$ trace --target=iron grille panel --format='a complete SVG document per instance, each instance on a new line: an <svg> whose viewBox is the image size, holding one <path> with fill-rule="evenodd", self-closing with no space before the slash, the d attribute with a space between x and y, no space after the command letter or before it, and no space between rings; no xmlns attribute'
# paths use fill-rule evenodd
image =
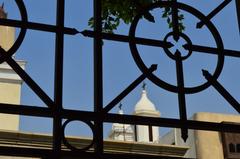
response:
<svg viewBox="0 0 240 159"><path fill-rule="evenodd" d="M234 125L230 123L217 123L187 120L186 109L185 95L202 91L212 85L230 104L240 114L240 108L239 104L223 86L218 82L218 78L222 70L225 56L236 57L240 57L239 51L225 49L220 35L211 21L212 18L221 11L224 7L233 2L232 0L226 0L210 13L206 16L192 7L176 1L163 1L152 5L147 8L140 14L136 16L130 28L129 35L127 36L115 34L102 33L101 10L101 0L94 0L94 31L87 30L79 31L74 28L69 28L64 25L64 14L65 0L57 0L57 6L56 25L52 25L29 22L26 8L23 0L15 0L21 14L21 20L1 19L0 25L11 26L21 28L20 33L15 43L7 53L4 49L0 48L0 62L7 62L13 69L25 82L41 99L47 106L47 108L28 106L21 105L21 106L6 104L0 104L0 113L17 114L31 116L53 118L53 135L52 150L27 148L11 148L0 146L0 155L26 156L48 158L75 157L81 156L87 158L124 158L128 159L133 158L149 158L148 156L142 155L106 154L103 149L103 122L118 123L123 123L136 125L146 125L177 128L181 128L182 137L185 141L188 138L187 129L232 132L240 133L240 126ZM214 74L210 74L207 70L203 70L203 76L208 80L204 84L196 87L188 88L184 86L183 68L182 63L188 56L184 57L179 51L174 55L168 55L176 62L177 86L171 85L155 76L153 73L158 68L154 63L151 67L147 67L139 55L136 44L161 47L167 52L171 44L166 40L155 40L135 36L135 32L139 20L146 11L160 7L171 7L173 10L173 31L167 35L176 38L183 37L189 43L184 47L189 51L189 55L194 51L197 51L212 54L217 54L218 58L218 65ZM64 35L75 35L80 34L86 37L94 38L94 112L87 111L71 110L63 109L63 73ZM51 99L41 88L16 62L12 57L21 45L24 39L27 29L37 30L54 33L56 34L55 43L55 65L54 100ZM178 94L180 119L143 117L137 116L112 114L108 112L113 108L146 78L162 88L174 93ZM124 42L129 43L131 52L137 65L143 73L123 91L108 104L104 107L103 102L103 75L102 40L107 40ZM179 31L178 22L178 9L182 9L194 15L201 20L196 26L200 28L206 25L210 30L214 37L217 44L217 48L213 48L192 44L191 40L184 34ZM67 142L64 133L64 129L68 123L75 120L79 120L87 124L91 128L94 135L92 144L82 149L78 149ZM240 28L240 1L236 0L236 7L238 18L239 30ZM66 150L61 147L62 141L69 150ZM92 147L94 151L87 151ZM65 120L62 125L63 118Z"/></svg>

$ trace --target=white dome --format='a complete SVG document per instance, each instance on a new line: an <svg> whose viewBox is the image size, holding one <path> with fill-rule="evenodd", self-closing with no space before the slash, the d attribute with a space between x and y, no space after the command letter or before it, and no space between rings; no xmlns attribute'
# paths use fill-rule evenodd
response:
<svg viewBox="0 0 240 159"><path fill-rule="evenodd" d="M142 93L141 98L138 102L135 107L135 112L144 110L151 111L156 111L155 105L151 102L147 96L147 94L146 90L142 90Z"/></svg>

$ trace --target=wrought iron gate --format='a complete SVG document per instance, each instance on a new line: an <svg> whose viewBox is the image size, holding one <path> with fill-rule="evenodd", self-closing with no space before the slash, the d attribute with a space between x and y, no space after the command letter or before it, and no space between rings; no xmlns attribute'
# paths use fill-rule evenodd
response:
<svg viewBox="0 0 240 159"><path fill-rule="evenodd" d="M4 104L0 104L0 112L4 113L25 115L29 116L46 117L53 119L53 150L12 147L10 150L8 147L0 146L0 155L25 156L48 158L75 157L80 156L84 158L147 158L143 155L119 155L105 153L103 149L103 122L112 122L155 126L180 128L182 133L182 139L187 140L187 129L216 131L235 132L240 132L240 126L227 123L217 123L187 120L185 95L199 92L211 86L212 86L225 98L236 111L240 113L240 105L222 85L218 82L218 78L223 68L224 60L224 56L240 57L240 51L228 50L224 48L222 39L218 31L210 20L227 5L235 2L232 0L225 0L219 6L206 16L192 7L176 1L163 1L152 5L147 8L140 14L135 17L133 22L130 27L129 36L104 33L102 32L101 11L101 0L94 0L94 31L85 30L79 31L73 28L64 27L64 13L65 0L57 0L57 8L56 25L51 25L29 22L26 8L23 0L15 0L21 14L21 21L8 19L0 19L0 25L19 27L21 31L14 45L7 52L1 48L0 51L0 62L7 62L13 69L25 82L42 100L48 106L47 108L35 107L20 105L22 106ZM63 57L64 35L76 35L80 34L94 39L94 112L72 110L64 109L62 101L63 93ZM54 100L51 99L38 85L15 61L12 56L18 49L23 41L27 29L39 30L42 31L56 33L55 48L55 71L54 94ZM158 86L168 91L173 92L178 94L180 119L158 118L144 117L128 115L120 115L107 113L113 108L128 94L146 78ZM125 42L129 43L131 52L134 59L142 74L106 106L103 105L103 94L102 39ZM173 31L168 34L164 40L156 40L137 37L135 35L137 25L144 12L161 7L171 7L173 11ZM176 64L177 76L177 86L172 85L162 80L152 73L157 69L157 65L152 65L151 67L147 67L138 52L136 44L162 47L170 58L174 60ZM217 68L212 75L207 70L203 70L203 76L206 78L207 82L201 85L194 87L184 87L184 80L182 62L190 56L195 51L212 54L216 54L218 58ZM178 8L192 14L201 21L196 26L200 28L204 25L210 30L217 44L217 48L206 47L193 44L186 34L179 32L178 21ZM66 125L74 120L78 120L87 124L91 129L93 133L93 139L90 145L82 149L78 149L69 143L65 137L64 132ZM173 56L168 49L172 44L166 40L170 36L177 38L182 37L188 42L185 46L185 50L189 50L188 55L182 56L180 52L176 52ZM236 0L236 7L238 18L239 30L240 28L240 1ZM63 142L69 150L63 150L61 146ZM94 151L86 151L92 146ZM66 121L62 123L64 118Z"/></svg>

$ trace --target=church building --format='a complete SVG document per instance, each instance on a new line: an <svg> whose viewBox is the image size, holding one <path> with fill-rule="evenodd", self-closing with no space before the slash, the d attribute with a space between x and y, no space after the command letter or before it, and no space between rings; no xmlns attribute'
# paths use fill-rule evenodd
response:
<svg viewBox="0 0 240 159"><path fill-rule="evenodd" d="M159 135L159 129L158 127L142 125L134 125L124 124L114 123L112 127L112 131L110 132L109 139L117 140L122 141L130 141L150 143L159 143L160 136ZM151 102L147 95L146 87L144 83L143 85L143 89L141 93L141 97L140 99L135 106L134 110L133 115L141 116L156 117L160 117L160 112L156 109L155 105ZM119 114L123 114L123 111L120 106Z"/></svg>

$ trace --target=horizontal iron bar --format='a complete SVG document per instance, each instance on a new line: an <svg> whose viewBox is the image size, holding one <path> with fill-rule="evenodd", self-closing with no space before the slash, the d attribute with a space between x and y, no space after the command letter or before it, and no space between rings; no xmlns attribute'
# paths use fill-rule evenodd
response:
<svg viewBox="0 0 240 159"><path fill-rule="evenodd" d="M5 104L1 103L0 106L0 113L12 114L16 114L29 116L44 117L51 118L53 117L53 113L51 108L40 107L34 106L21 105Z"/></svg>
<svg viewBox="0 0 240 159"><path fill-rule="evenodd" d="M137 44L153 46L160 47L169 48L173 47L173 44L170 42L166 42L159 40L148 39L144 38L134 37L135 43ZM102 37L102 39L109 40L124 42L129 42L131 37L123 35L117 34L104 33L100 33L100 34ZM83 30L85 31L80 32L83 36L92 37L90 38L96 37L97 33L93 31L87 30Z"/></svg>
<svg viewBox="0 0 240 159"><path fill-rule="evenodd" d="M218 123L201 121L197 121L191 120L183 121L178 119L166 118L161 118L145 117L130 115L124 115L112 114L108 114L104 120L105 122L109 122L113 123L117 122L120 123L124 123L136 125L147 125L151 124L153 126L167 127L176 128L184 128L198 130L220 131L227 132L233 132L240 133L240 126L239 126L232 124Z"/></svg>
<svg viewBox="0 0 240 159"><path fill-rule="evenodd" d="M115 154L111 152L111 153L104 152L101 156L97 156L96 153L90 151L88 152L80 152L82 153L72 151L64 150L62 150L61 153L61 158L64 159L70 158L74 159L78 159L80 154L81 156L81 158L88 159L99 159L97 158L106 159L152 159L161 159L172 158L176 159L181 157L162 156L156 156L140 154L127 153L123 153L121 154L117 153ZM43 149L16 147L10 147L0 146L0 155L9 156L28 157L40 157L44 159L52 159L52 156L54 156L54 154L52 150L50 149Z"/></svg>
<svg viewBox="0 0 240 159"><path fill-rule="evenodd" d="M59 28L57 26L53 25L44 24L31 22L24 22L16 20L6 19L0 19L0 25L16 27L23 28L31 29L36 30L38 30L50 32L58 32L59 30ZM65 27L63 28L61 28L64 34L75 35L79 33L80 32L75 29L76 28L71 28Z"/></svg>
<svg viewBox="0 0 240 159"><path fill-rule="evenodd" d="M196 121L192 120L182 121L178 119L166 118L143 117L143 116L128 115L110 114L106 114L106 115L102 117L104 122L115 123L123 123L137 125L147 125L151 124L153 126L169 127L176 128L185 128L197 130L221 131L228 132L236 132L240 133L240 126L232 124L226 123L219 123L200 121ZM0 113L17 114L31 116L45 117L52 118L53 116L53 112L48 108L29 106L20 105L0 104ZM67 119L87 121L94 121L98 119L98 113L86 111L82 111L63 109L61 112L61 117Z"/></svg>
<svg viewBox="0 0 240 159"><path fill-rule="evenodd" d="M187 44L182 46L187 50L190 50L199 52L204 53L214 54L218 55L219 50L216 48L204 46L196 45L191 45L191 46ZM224 55L227 56L236 57L240 57L240 51L230 50L224 49L223 52Z"/></svg>
<svg viewBox="0 0 240 159"><path fill-rule="evenodd" d="M16 147L12 147L12 144L11 147L8 147L0 146L0 155L12 156L25 157L40 157L47 156L47 155L51 156L52 150L48 149L42 149L26 148Z"/></svg>

